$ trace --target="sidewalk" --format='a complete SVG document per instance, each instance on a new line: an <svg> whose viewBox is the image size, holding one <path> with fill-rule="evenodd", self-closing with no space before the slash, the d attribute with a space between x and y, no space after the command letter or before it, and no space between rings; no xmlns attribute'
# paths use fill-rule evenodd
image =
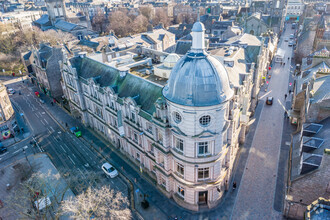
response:
<svg viewBox="0 0 330 220"><path fill-rule="evenodd" d="M20 182L17 178L15 169L15 165L20 164L26 164L26 159L24 158L20 160L8 165L7 167L3 168L3 172L0 172L0 197L4 204L3 208L0 208L0 216L4 219L8 220L15 219L19 219L21 216L16 212L7 207L9 206L7 198L11 196ZM52 163L50 159L47 155L48 154L40 153L39 154L33 155L28 156L28 159L34 168L34 172L40 172L47 175L49 173L55 176L59 173ZM53 182L56 187L56 192L60 192L61 189L66 189L66 184L65 179L61 178L54 181ZM68 189L65 194L64 199L74 196L74 195L70 189ZM11 186L10 190L6 190L6 185L9 183ZM60 218L62 220L69 219L67 215ZM48 212L52 215L54 213Z"/></svg>

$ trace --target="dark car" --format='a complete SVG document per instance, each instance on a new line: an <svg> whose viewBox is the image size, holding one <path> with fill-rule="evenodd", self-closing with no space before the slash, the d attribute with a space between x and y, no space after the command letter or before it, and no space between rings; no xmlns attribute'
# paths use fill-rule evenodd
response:
<svg viewBox="0 0 330 220"><path fill-rule="evenodd" d="M272 105L273 103L273 97L267 97L266 104L268 105Z"/></svg>
<svg viewBox="0 0 330 220"><path fill-rule="evenodd" d="M2 154L6 152L7 150L7 148L5 147L0 147L0 154Z"/></svg>

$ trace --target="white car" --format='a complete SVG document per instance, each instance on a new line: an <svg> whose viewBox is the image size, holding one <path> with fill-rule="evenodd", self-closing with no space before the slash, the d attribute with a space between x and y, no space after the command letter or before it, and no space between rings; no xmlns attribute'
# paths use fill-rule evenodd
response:
<svg viewBox="0 0 330 220"><path fill-rule="evenodd" d="M112 178L116 177L117 175L118 177L118 172L112 165L108 163L104 163L101 168L102 168L102 169L106 175Z"/></svg>
<svg viewBox="0 0 330 220"><path fill-rule="evenodd" d="M11 94L15 94L16 91L14 89L10 88L9 87L8 92Z"/></svg>

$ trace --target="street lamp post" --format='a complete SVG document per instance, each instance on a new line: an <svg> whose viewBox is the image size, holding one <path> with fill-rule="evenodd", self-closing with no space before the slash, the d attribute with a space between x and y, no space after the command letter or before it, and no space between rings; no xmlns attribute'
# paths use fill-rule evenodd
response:
<svg viewBox="0 0 330 220"><path fill-rule="evenodd" d="M25 156L26 160L28 163L32 171L32 167L27 157L25 149L23 148L22 150Z"/></svg>

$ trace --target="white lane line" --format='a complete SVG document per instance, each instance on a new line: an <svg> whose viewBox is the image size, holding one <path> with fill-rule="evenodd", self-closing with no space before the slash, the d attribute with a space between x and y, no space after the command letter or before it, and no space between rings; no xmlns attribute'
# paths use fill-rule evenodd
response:
<svg viewBox="0 0 330 220"><path fill-rule="evenodd" d="M48 127L54 132L55 132L54 128L52 126Z"/></svg>
<svg viewBox="0 0 330 220"><path fill-rule="evenodd" d="M47 130L49 134L51 134L51 130L47 127Z"/></svg>
<svg viewBox="0 0 330 220"><path fill-rule="evenodd" d="M72 163L75 165L75 164L71 157L69 156L68 156Z"/></svg>
<svg viewBox="0 0 330 220"><path fill-rule="evenodd" d="M16 150L18 151L13 152L13 154L19 153L21 150Z"/></svg>
<svg viewBox="0 0 330 220"><path fill-rule="evenodd" d="M78 158L74 155L76 154L71 154L76 158Z"/></svg>
<svg viewBox="0 0 330 220"><path fill-rule="evenodd" d="M61 144L60 146L65 153L66 153L66 151Z"/></svg>
<svg viewBox="0 0 330 220"><path fill-rule="evenodd" d="M25 151L28 147L29 146L24 146L23 148Z"/></svg>
<svg viewBox="0 0 330 220"><path fill-rule="evenodd" d="M264 96L259 97L259 100L263 99L263 98L269 94L270 94L271 91L268 91L268 92L263 95Z"/></svg>
<svg viewBox="0 0 330 220"><path fill-rule="evenodd" d="M44 121L48 124L49 124L47 120L45 118Z"/></svg>
<svg viewBox="0 0 330 220"><path fill-rule="evenodd" d="M7 154L10 152L5 152L7 153L2 154L2 157ZM2 159L1 157L0 160Z"/></svg>
<svg viewBox="0 0 330 220"><path fill-rule="evenodd" d="M78 168L77 168L81 174L85 177L86 177L82 171Z"/></svg>
<svg viewBox="0 0 330 220"><path fill-rule="evenodd" d="M39 117L39 116L36 112L35 114L38 119Z"/></svg>
<svg viewBox="0 0 330 220"><path fill-rule="evenodd" d="M45 125L45 123L41 120L40 120L43 125Z"/></svg>

